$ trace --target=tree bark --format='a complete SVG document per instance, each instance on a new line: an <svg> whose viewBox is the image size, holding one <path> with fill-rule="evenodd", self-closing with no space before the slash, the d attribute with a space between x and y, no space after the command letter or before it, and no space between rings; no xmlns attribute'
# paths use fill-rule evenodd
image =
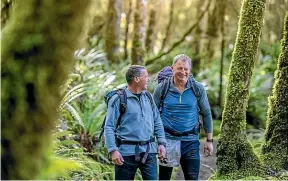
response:
<svg viewBox="0 0 288 181"><path fill-rule="evenodd" d="M225 17L226 3L228 3L223 0L221 0L219 4L221 5L219 5L221 8L219 13L220 17L220 22L221 40L221 52L220 67L220 71L219 78L220 82L219 87L219 93L218 102L219 106L221 109L222 111L222 94L223 90L222 86L223 78L223 69L224 63L225 39Z"/></svg>
<svg viewBox="0 0 288 181"><path fill-rule="evenodd" d="M155 9L151 6L150 12L149 15L149 22L147 31L146 36L145 44L146 48L146 53L149 54L151 50L153 53L153 36L155 28L156 22L156 13Z"/></svg>
<svg viewBox="0 0 288 181"><path fill-rule="evenodd" d="M173 21L174 9L173 11L174 5L174 4L173 0L170 0L170 5L169 16L169 20L166 28L166 32L164 37L160 51L160 52L164 50L165 47L167 42L168 42L170 35L170 31Z"/></svg>
<svg viewBox="0 0 288 181"><path fill-rule="evenodd" d="M128 47L129 31L129 27L130 21L132 10L132 0L129 0L129 3L128 12L126 16L126 23L125 32L124 47L124 59L125 61L128 57L128 49L127 45Z"/></svg>
<svg viewBox="0 0 288 181"><path fill-rule="evenodd" d="M192 45L194 54L196 55L193 60L192 63L192 71L193 75L197 75L200 71L201 67L201 58L200 54L201 50L201 36L202 32L201 27L201 23L198 23L196 29L195 27L194 36L194 41ZM196 12L197 20L201 14L202 6L203 6L203 2L206 2L201 0L197 2L196 8Z"/></svg>
<svg viewBox="0 0 288 181"><path fill-rule="evenodd" d="M116 63L120 61L119 58L119 49L120 29L120 24L121 14L122 4L122 0L109 0L107 12L107 18L105 31L104 40L104 49L107 54L107 59L112 62Z"/></svg>
<svg viewBox="0 0 288 181"><path fill-rule="evenodd" d="M136 3L136 5L134 17L134 33L132 45L131 56L131 64L133 65L137 64L139 65L143 65L144 63L145 43L145 25L146 5L146 0L137 0Z"/></svg>
<svg viewBox="0 0 288 181"><path fill-rule="evenodd" d="M286 13L284 24L284 29L282 42L281 47L281 52L278 59L277 69L275 73L275 80L273 88L273 95L269 97L269 101L267 117L267 124L265 134L265 142L262 148L262 154L261 156L265 164L269 167L278 171L282 169L288 170L288 140L287 136L288 130L288 111L287 107L288 103L288 44L288 13Z"/></svg>
<svg viewBox="0 0 288 181"><path fill-rule="evenodd" d="M247 176L257 176L263 174L262 170L262 166L258 157L253 151L252 145L248 141L245 133L246 125L245 115L249 96L249 92L250 82L258 50L260 36L263 25L263 16L265 8L265 4L266 0L243 0L237 36L229 72L229 79L225 98L225 102L220 136L217 151L217 166L216 179L222 178L223 180L227 175L229 179L240 179Z"/></svg>
<svg viewBox="0 0 288 181"><path fill-rule="evenodd" d="M1 110L2 118L1 124L2 128L1 136L1 179L21 180L36 179L39 173L47 163L47 153L50 148L51 140L51 129L55 129L55 123L58 117L57 112L58 105L61 99L59 91L59 87L64 81L73 66L74 51L79 44L80 34L83 29L83 22L89 17L85 16L90 0L71 0L68 2L65 0L23 0L21 1L15 1L14 8L15 12L12 16L9 23L2 32L2 48L1 77L2 81L1 98L3 106Z"/></svg>
<svg viewBox="0 0 288 181"><path fill-rule="evenodd" d="M221 23L221 13L223 2L225 0L215 0L214 2L214 6L212 12L209 13L208 18L208 23L207 30L206 32L209 38L208 37L207 48L207 52L208 58L207 56L208 62L211 62L213 59L215 51L217 46L217 42L219 35L219 31Z"/></svg>

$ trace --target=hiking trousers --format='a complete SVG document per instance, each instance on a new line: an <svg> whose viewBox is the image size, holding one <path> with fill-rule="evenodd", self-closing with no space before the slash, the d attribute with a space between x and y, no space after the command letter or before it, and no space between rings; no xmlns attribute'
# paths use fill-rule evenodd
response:
<svg viewBox="0 0 288 181"><path fill-rule="evenodd" d="M147 158L144 164L141 161L145 153L140 153L140 157L141 157L140 161L135 161L135 155L129 156L123 156L124 161L123 165L115 165L115 180L134 180L134 178L138 168L140 169L143 181L144 180L157 180L157 162L156 153L149 153Z"/></svg>
<svg viewBox="0 0 288 181"><path fill-rule="evenodd" d="M196 141L181 141L181 156L180 161L181 167L183 171L185 180L198 180L199 173L200 167L200 159L199 148L200 144L199 140L194 140ZM170 180L172 175L173 167L167 167L159 165L159 180Z"/></svg>

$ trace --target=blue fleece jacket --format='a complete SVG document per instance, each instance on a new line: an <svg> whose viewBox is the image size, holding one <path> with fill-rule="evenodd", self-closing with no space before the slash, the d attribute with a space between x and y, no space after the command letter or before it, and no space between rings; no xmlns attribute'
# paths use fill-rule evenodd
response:
<svg viewBox="0 0 288 181"><path fill-rule="evenodd" d="M122 116L119 127L116 129L117 120L120 114L119 108L120 100L118 95L114 95L109 101L108 106L105 126L104 131L105 129L105 142L109 152L116 150L120 152L122 156L126 156L135 155L135 145L121 145L117 148L115 137L115 135L122 140L129 141L147 141L152 137L156 137L158 142L166 143L165 135L164 131L163 126L159 112L154 102L154 108L153 110L151 104L147 95L142 92L139 100L137 96L132 93L126 88L125 91L127 96L127 100L126 111ZM155 142L150 143L150 149L149 153L157 153L157 146ZM147 145L140 145L140 153L146 151Z"/></svg>
<svg viewBox="0 0 288 181"><path fill-rule="evenodd" d="M197 99L192 89L189 81L186 82L185 88L182 94L174 87L174 83L173 79L170 79L170 86L167 94L164 100L163 105L161 116L165 129L175 132L180 132L178 133L186 132L191 130L198 125L198 115L201 114L203 119L203 123L204 129L206 133L212 133L213 131L212 117L210 108L207 96L205 89L203 85L197 82L196 83L199 88L199 107L200 111L198 111L198 106ZM166 132L165 134L167 139L171 139L185 141L190 141L199 139L199 136L194 134L190 134L187 136L173 136ZM156 104L159 109L160 106L160 102L162 83L159 83L156 88L153 96Z"/></svg>

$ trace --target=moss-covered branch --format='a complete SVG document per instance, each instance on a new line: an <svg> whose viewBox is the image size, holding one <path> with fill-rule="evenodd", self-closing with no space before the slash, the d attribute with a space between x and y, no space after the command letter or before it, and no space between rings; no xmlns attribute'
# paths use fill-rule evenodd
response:
<svg viewBox="0 0 288 181"><path fill-rule="evenodd" d="M217 150L217 171L215 176L213 177L218 179L222 177L229 176L230 179L239 179L243 177L252 175L255 176L262 174L261 169L262 166L260 160L254 152L252 146L247 140L245 131L246 127L245 113L249 96L249 92L250 82L255 62L258 49L260 36L263 24L263 16L265 8L265 4L266 0L244 0L242 6L236 42L229 73L229 80L226 93L222 124L218 147Z"/></svg>
<svg viewBox="0 0 288 181"><path fill-rule="evenodd" d="M68 1L64 0L23 0L17 1L13 4L15 12L12 16L2 33L2 50L1 75L2 83L1 96L2 106L1 113L2 119L1 123L2 127L1 138L1 179L35 179L45 164L46 159L45 154L50 147L51 129L54 128L57 117L57 108L61 99L59 91L59 87L64 81L66 77L73 67L74 51L79 44L79 37L83 29L83 22L89 4L90 0L72 0Z"/></svg>
<svg viewBox="0 0 288 181"><path fill-rule="evenodd" d="M273 88L273 95L269 97L269 104L267 116L267 124L265 134L265 142L262 148L262 153L261 157L267 166L278 171L282 169L288 170L288 139L287 135L288 131L288 80L288 18L288 13L286 13L284 24L284 29L282 42L281 49L281 54L279 55L277 69L275 73L275 82Z"/></svg>

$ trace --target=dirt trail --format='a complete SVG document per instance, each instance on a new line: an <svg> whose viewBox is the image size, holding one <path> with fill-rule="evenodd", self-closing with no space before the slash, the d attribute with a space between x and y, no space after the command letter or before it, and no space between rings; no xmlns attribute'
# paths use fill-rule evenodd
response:
<svg viewBox="0 0 288 181"><path fill-rule="evenodd" d="M212 156L206 157L204 154L203 149L204 145L202 141L201 143L200 146L200 167L199 180L207 180L216 170L216 147L217 143L215 140L213 144L214 146L214 152ZM176 176L175 180L185 180L184 177L183 173L181 168L180 168Z"/></svg>

